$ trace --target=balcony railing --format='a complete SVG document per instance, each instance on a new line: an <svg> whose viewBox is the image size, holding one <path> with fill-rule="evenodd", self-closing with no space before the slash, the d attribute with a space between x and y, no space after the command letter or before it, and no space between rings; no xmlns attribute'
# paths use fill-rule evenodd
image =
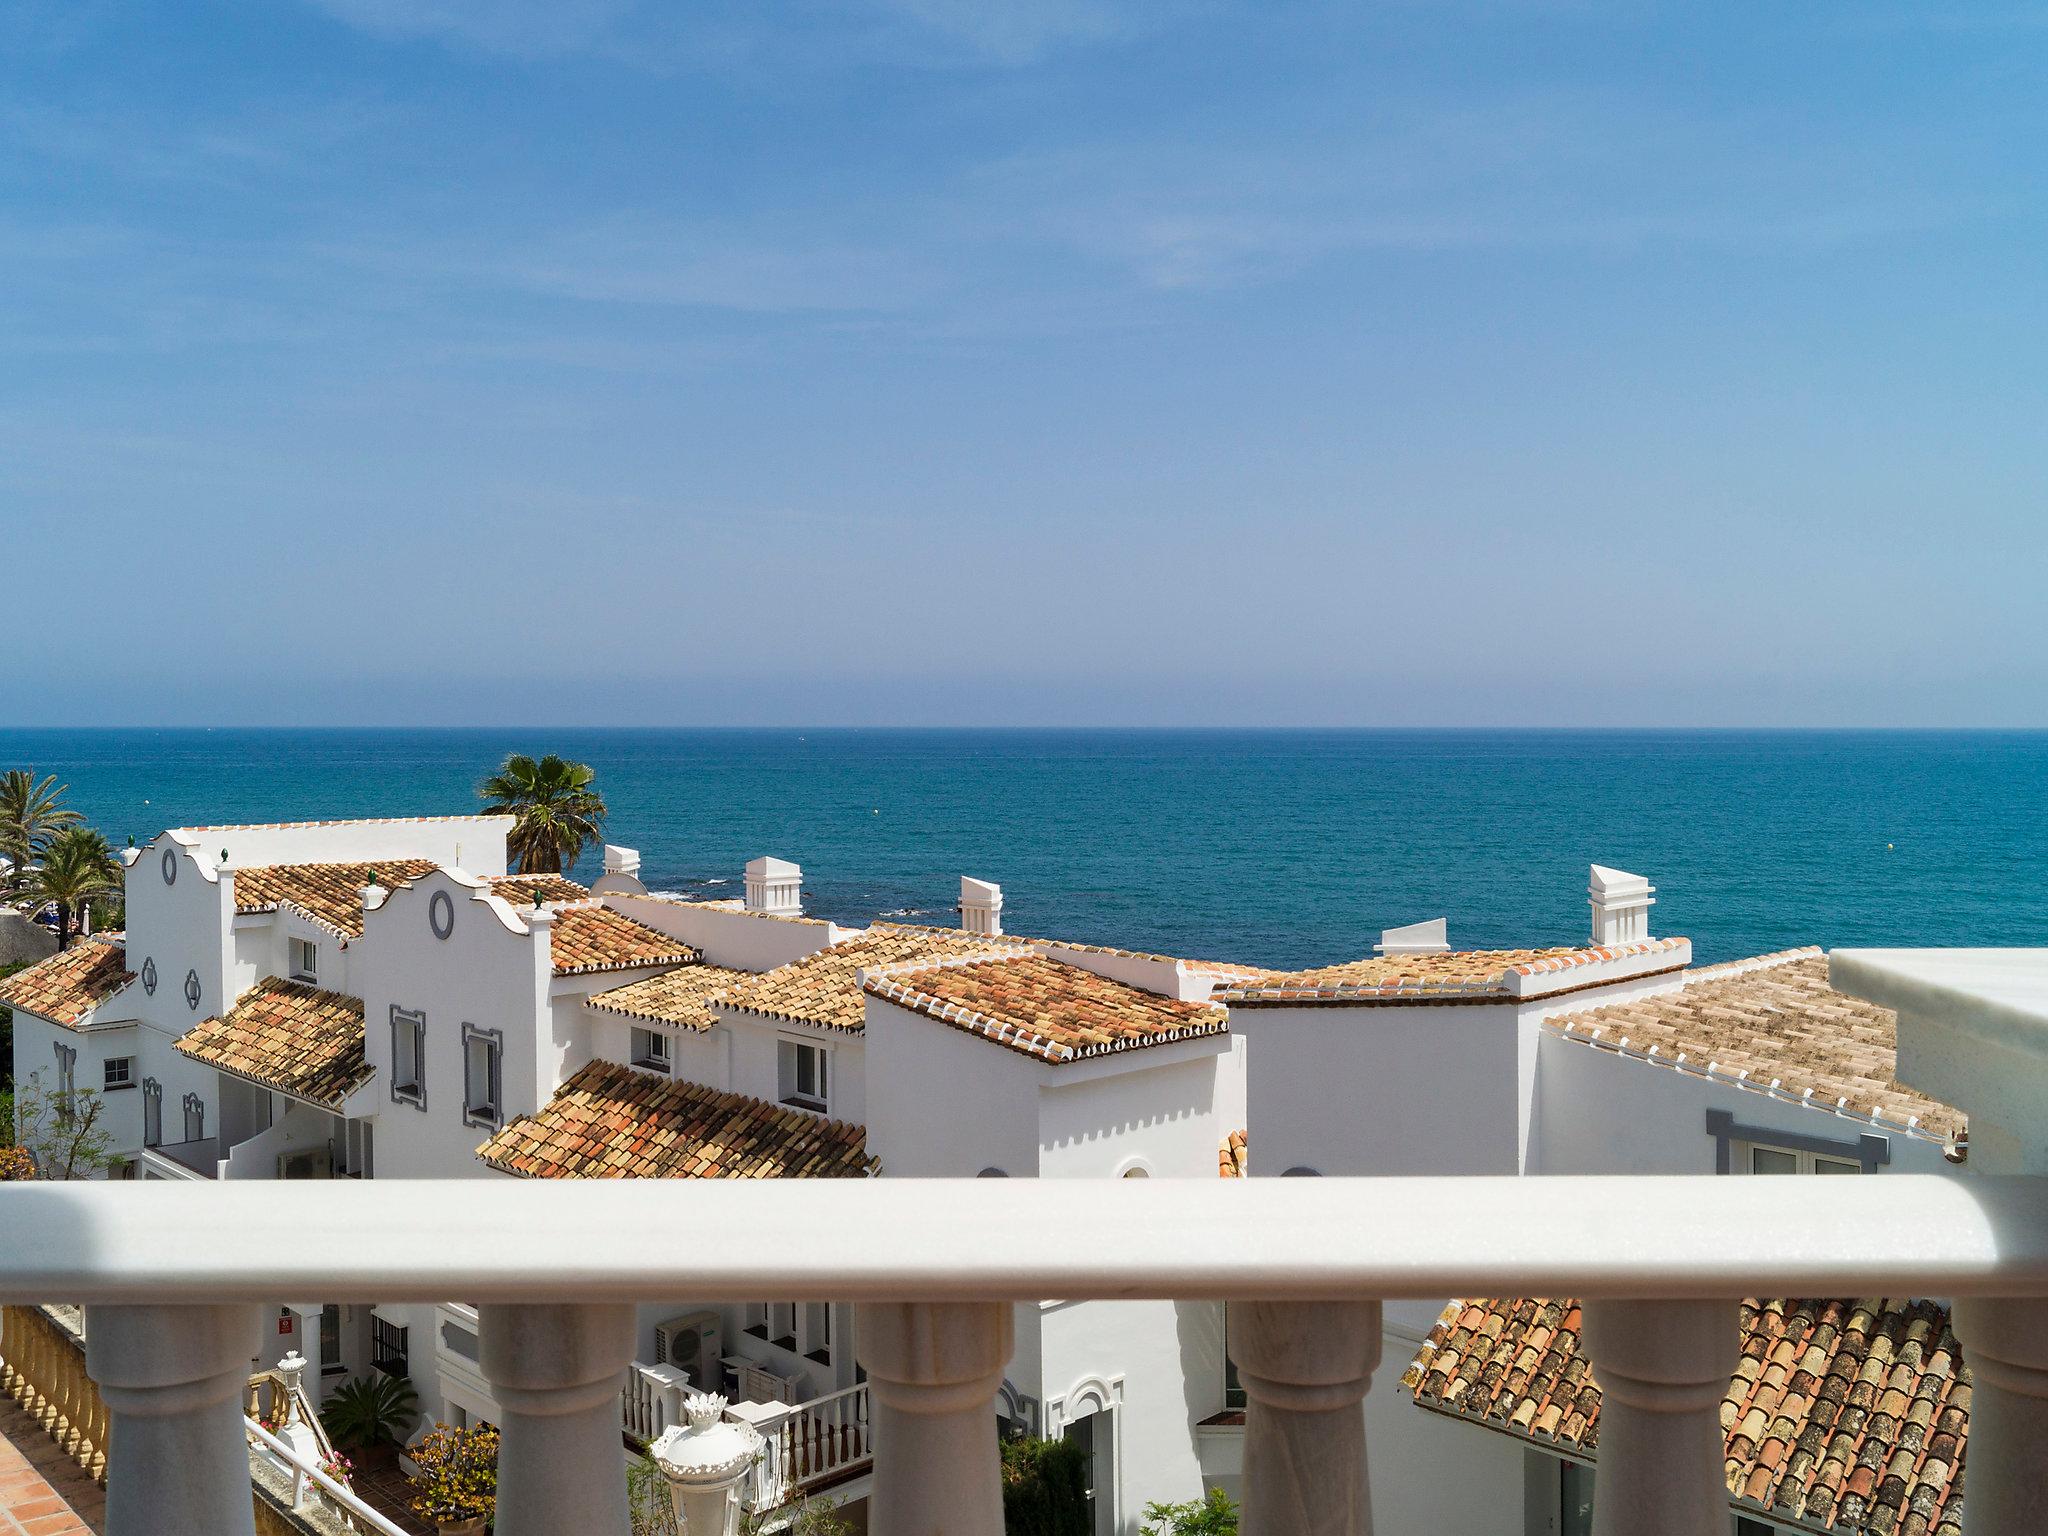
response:
<svg viewBox="0 0 2048 1536"><path fill-rule="evenodd" d="M872 1531L994 1536L1003 1529L992 1405L1012 1350L1012 1302L1046 1299L1230 1298L1231 1353L1247 1395L1243 1529L1251 1536L1368 1532L1363 1402L1380 1349L1380 1300L1479 1294L1573 1295L1585 1299L1584 1347L1604 1387L1596 1533L1724 1536L1727 1502L1718 1407L1736 1362L1736 1298L1747 1294L1957 1297L1955 1321L1973 1370L1969 1536L2033 1536L2048 1489L2048 1179L1888 1175L1844 1180L1563 1177L1381 1180L439 1182L13 1185L0 1193L0 1305L61 1298L86 1304L87 1363L111 1413L108 1536L191 1530L250 1536L241 1398L262 1304L293 1295L356 1303L470 1298L479 1303L481 1370L503 1412L497 1536L627 1531L618 1406L634 1343L634 1304L688 1295L852 1301L872 1405Z"/></svg>

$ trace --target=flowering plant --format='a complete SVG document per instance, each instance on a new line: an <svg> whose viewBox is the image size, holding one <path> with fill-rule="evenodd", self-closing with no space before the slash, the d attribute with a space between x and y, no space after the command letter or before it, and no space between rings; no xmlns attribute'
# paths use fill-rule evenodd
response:
<svg viewBox="0 0 2048 1536"><path fill-rule="evenodd" d="M24 1148L17 1146L0 1147L0 1182L33 1180L36 1176L36 1167L32 1155Z"/></svg>
<svg viewBox="0 0 2048 1536"><path fill-rule="evenodd" d="M406 1452L418 1469L410 1480L415 1491L411 1507L421 1518L444 1524L494 1516L499 1430L487 1424L458 1429L439 1423Z"/></svg>
<svg viewBox="0 0 2048 1536"><path fill-rule="evenodd" d="M349 1486L355 1469L352 1460L347 1456L337 1451L332 1454L321 1462L320 1470L330 1478L344 1486Z"/></svg>

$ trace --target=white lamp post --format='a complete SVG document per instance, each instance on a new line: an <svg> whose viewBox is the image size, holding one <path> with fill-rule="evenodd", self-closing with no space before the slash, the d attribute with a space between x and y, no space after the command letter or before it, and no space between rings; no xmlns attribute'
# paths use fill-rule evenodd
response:
<svg viewBox="0 0 2048 1536"><path fill-rule="evenodd" d="M671 1500L686 1536L737 1536L741 1503L735 1493L761 1452L763 1439L751 1426L725 1420L726 1398L713 1394L695 1394L684 1401L688 1425L671 1425L650 1447L651 1456L669 1481Z"/></svg>

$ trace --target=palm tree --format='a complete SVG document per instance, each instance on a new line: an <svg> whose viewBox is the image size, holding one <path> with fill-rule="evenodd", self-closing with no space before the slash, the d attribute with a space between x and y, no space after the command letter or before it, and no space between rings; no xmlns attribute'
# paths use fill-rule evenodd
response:
<svg viewBox="0 0 2048 1536"><path fill-rule="evenodd" d="M58 916L57 934L59 951L66 947L73 930L73 918L93 900L122 890L122 866L102 834L90 828L72 825L45 840L39 862L27 871L22 895L35 904L54 903Z"/></svg>
<svg viewBox="0 0 2048 1536"><path fill-rule="evenodd" d="M67 787L57 785L55 775L47 775L39 783L32 769L12 769L0 775L0 856L10 860L13 867L4 875L6 885L18 883L51 838L79 822L80 814L61 805Z"/></svg>
<svg viewBox="0 0 2048 1536"><path fill-rule="evenodd" d="M602 796L591 787L595 775L591 767L550 754L538 760L517 752L508 756L499 770L485 779L478 788L487 814L511 814L517 819L507 841L508 852L517 857L520 873L558 873L576 861L586 844L601 838L606 809Z"/></svg>

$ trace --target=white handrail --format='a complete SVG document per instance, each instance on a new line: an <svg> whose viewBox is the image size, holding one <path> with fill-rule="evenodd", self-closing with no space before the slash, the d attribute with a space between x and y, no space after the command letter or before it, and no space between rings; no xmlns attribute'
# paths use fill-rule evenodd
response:
<svg viewBox="0 0 2048 1536"><path fill-rule="evenodd" d="M251 1438L258 1441L293 1469L295 1479L308 1479L321 1489L324 1495L352 1516L363 1521L379 1536L407 1536L406 1532L321 1469L305 1463L289 1445L263 1428L256 1420L245 1418L245 1429Z"/></svg>
<svg viewBox="0 0 2048 1536"><path fill-rule="evenodd" d="M1831 1182L1821 1201L1809 1181L1696 1176L1185 1180L798 1180L231 1182L223 1184L17 1183L0 1187L0 1302L261 1302L279 1295L315 1295L336 1301L666 1301L679 1293L825 1300L1027 1300L1041 1298L1429 1298L1470 1293L1690 1298L1745 1295L2048 1295L2048 1179L1887 1175Z"/></svg>

